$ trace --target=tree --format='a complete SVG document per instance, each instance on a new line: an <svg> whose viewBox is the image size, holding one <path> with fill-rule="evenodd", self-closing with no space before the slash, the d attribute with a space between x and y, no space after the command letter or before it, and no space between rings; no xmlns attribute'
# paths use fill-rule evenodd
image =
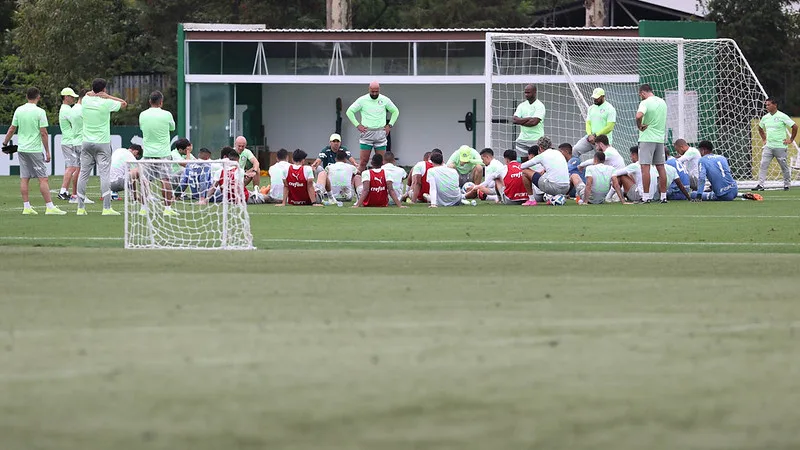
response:
<svg viewBox="0 0 800 450"><path fill-rule="evenodd" d="M708 11L706 19L716 22L719 36L734 39L737 43L767 92L768 95L783 99L781 106L786 113L800 114L800 90L797 86L795 73L800 66L798 56L800 31L798 15L790 10L792 0L761 0L756 9L750 0L701 0L701 4Z"/></svg>

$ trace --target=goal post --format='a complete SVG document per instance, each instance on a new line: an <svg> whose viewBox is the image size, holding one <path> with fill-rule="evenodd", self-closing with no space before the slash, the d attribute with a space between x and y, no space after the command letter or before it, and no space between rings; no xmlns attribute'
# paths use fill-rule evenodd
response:
<svg viewBox="0 0 800 450"><path fill-rule="evenodd" d="M170 160L140 160L130 162L125 178L124 211L124 245L126 249L184 249L207 250L254 250L242 176L238 176L238 163L233 161L193 160L184 167ZM177 193L184 194L178 199Z"/></svg>
<svg viewBox="0 0 800 450"><path fill-rule="evenodd" d="M585 120L593 89L600 86L605 90L607 99L617 110L617 119L613 134L615 148L628 158L630 147L637 144L638 134L635 124L639 85L647 83L668 103L667 133L666 140L670 150L675 139L682 138L694 146L701 140L711 140L717 153L728 157L734 177L741 182L755 184L761 157L761 142L756 128L758 121L765 113L764 104L767 94L735 42L729 39L701 39L576 36L531 34L488 33L486 47L486 110L485 145L498 149L511 149L520 129L510 120L518 104L524 100L522 91L527 83L537 86L537 96L546 106L545 131L555 145L564 142L575 144L585 133ZM770 168L768 179L775 183L782 178L775 162ZM789 154L797 154L796 146Z"/></svg>

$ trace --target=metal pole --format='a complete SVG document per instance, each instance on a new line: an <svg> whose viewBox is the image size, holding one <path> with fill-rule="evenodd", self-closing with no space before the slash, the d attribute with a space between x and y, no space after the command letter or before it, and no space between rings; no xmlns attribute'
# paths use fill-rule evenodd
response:
<svg viewBox="0 0 800 450"><path fill-rule="evenodd" d="M476 149L477 129L477 99L473 98L472 103L472 147Z"/></svg>

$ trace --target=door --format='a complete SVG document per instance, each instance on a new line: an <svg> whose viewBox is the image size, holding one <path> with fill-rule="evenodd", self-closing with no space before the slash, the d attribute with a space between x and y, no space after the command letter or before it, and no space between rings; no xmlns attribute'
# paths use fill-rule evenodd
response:
<svg viewBox="0 0 800 450"><path fill-rule="evenodd" d="M235 97L235 85L224 83L191 83L190 87L189 117L188 137L192 143L195 151L204 147L210 149L214 158L219 156L221 148L225 146L232 146L236 127L234 111Z"/></svg>

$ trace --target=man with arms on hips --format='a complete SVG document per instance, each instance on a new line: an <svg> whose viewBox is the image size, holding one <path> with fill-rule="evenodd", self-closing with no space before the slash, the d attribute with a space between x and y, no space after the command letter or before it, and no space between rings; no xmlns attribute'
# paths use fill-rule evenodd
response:
<svg viewBox="0 0 800 450"><path fill-rule="evenodd" d="M376 80L369 84L369 92L355 100L351 106L347 109L346 114L351 123L357 128L360 133L359 143L360 147L359 172L366 170L368 161L373 148L376 153L383 154L387 146L387 137L399 116L399 110L390 99L380 93L380 85ZM392 113L388 125L386 121L386 112ZM356 118L356 114L359 110L361 114L361 123Z"/></svg>
<svg viewBox="0 0 800 450"><path fill-rule="evenodd" d="M405 209L407 207L400 203L400 198L397 194L393 186L392 180L387 177L386 170L382 169L383 161L383 155L377 153L372 156L371 164L372 168L362 173L361 177L363 181L362 189L356 204L352 207L357 208L362 206L367 207L388 207L390 198L393 204Z"/></svg>
<svg viewBox="0 0 800 450"><path fill-rule="evenodd" d="M429 159L433 166L427 171L426 178L429 188L428 200L430 204L429 207L450 206L457 206L462 204L462 198L459 183L459 174L455 169L443 165L443 155L433 151Z"/></svg>
<svg viewBox="0 0 800 450"><path fill-rule="evenodd" d="M661 203L666 203L666 175L664 167L664 144L666 133L667 106L665 101L654 94L649 84L642 84L639 89L640 102L636 115L636 121L639 132L639 161L641 166L642 184L643 191L641 203L651 203L654 192L650 188L650 166L654 165L658 173L660 198Z"/></svg>
<svg viewBox="0 0 800 450"><path fill-rule="evenodd" d="M23 215L35 215L39 213L33 209L29 201L29 183L31 178L37 178L39 183L39 190L46 204L45 215L62 215L66 213L53 204L49 186L47 165L51 159L47 129L48 124L45 111L37 105L40 99L40 92L36 87L30 87L26 93L27 103L17 108L14 112L11 125L3 141L3 146L9 145L14 134L18 135L18 155L20 167L20 191L23 202Z"/></svg>
<svg viewBox="0 0 800 450"><path fill-rule="evenodd" d="M383 156L383 164L382 168L386 174L386 178L391 182L393 188L399 199L403 199L405 182L407 178L407 172L401 167L395 165L396 161L394 154L390 151L387 151ZM390 203L393 204L394 200L390 197Z"/></svg>
<svg viewBox="0 0 800 450"><path fill-rule="evenodd" d="M131 162L134 162L142 157L142 147L137 144L131 144L129 148L117 148L112 154L109 176L110 188L113 193L123 192L126 188L126 173L130 172L130 179L132 182L138 178L138 168L129 166Z"/></svg>
<svg viewBox="0 0 800 450"><path fill-rule="evenodd" d="M494 151L490 148L485 148L480 151L480 156L484 166L484 181L479 184L475 184L465 191L465 199L473 199L477 197L491 201L496 201L495 190L495 181L498 174L507 168L501 162L494 158Z"/></svg>
<svg viewBox="0 0 800 450"><path fill-rule="evenodd" d="M288 205L297 206L322 206L315 190L313 169L306 164L307 153L300 149L296 149L292 155L293 163L287 168L287 175L284 181L284 191L283 202L274 206L284 206Z"/></svg>
<svg viewBox="0 0 800 450"><path fill-rule="evenodd" d="M560 151L550 148L552 144L550 140L547 136L543 136L538 142L540 150L539 154L531 159L521 164L521 169L526 169L533 166L535 170L531 176L531 182L535 186L534 193L534 198L523 204L523 206L535 206L538 202L543 200L544 194L555 195L564 195L568 193L570 186L570 177L566 158ZM541 168L535 168L538 164Z"/></svg>
<svg viewBox="0 0 800 450"><path fill-rule="evenodd" d="M81 102L82 107L80 111L83 122L83 142L81 148L80 173L78 183L78 204L77 215L88 215L85 209L86 189L92 170L97 166L97 172L100 178L101 191L103 199L103 208L102 215L116 216L121 214L111 208L111 191L109 185L109 178L111 154L110 114L128 106L124 100L107 94L106 89L107 83L105 79L98 78L92 81L92 91L86 94Z"/></svg>
<svg viewBox="0 0 800 450"><path fill-rule="evenodd" d="M699 172L699 160L701 156L699 150L694 147L689 146L687 142L683 139L677 139L674 143L674 147L679 156L674 165L677 169L677 164L682 165L685 169L689 176L689 185L693 190L697 190L697 183Z"/></svg>
<svg viewBox="0 0 800 450"><path fill-rule="evenodd" d="M604 203L607 196L611 189L612 184L611 179L615 171L613 167L605 164L606 158L605 153L599 151L594 154L593 165L586 166L586 180L585 185L578 186L576 200L579 205L592 204L600 204Z"/></svg>
<svg viewBox="0 0 800 450"><path fill-rule="evenodd" d="M234 142L234 148L239 156L239 162L240 168L244 170L245 174L244 183L245 187L252 182L255 191L259 191L260 181L260 164L251 150L247 149L247 139L243 136L238 136Z"/></svg>
<svg viewBox="0 0 800 450"><path fill-rule="evenodd" d="M765 103L767 113L760 119L758 130L763 143L762 155L757 186L752 189L753 191L764 190L768 168L773 158L777 160L782 172L784 185L784 190L788 190L791 184L791 173L787 161L788 145L794 142L798 131L798 125L784 113L778 110L777 100L773 98L768 98ZM790 135L787 139L787 129L791 129Z"/></svg>
<svg viewBox="0 0 800 450"><path fill-rule="evenodd" d="M491 200L508 205L521 205L533 198L532 193L532 186L529 178L525 176L520 164L517 160L517 154L516 150L507 150L503 153L506 164L498 171L492 171L487 175L487 179L491 178L493 183L491 191L487 186L481 185L478 189L486 195L487 200Z"/></svg>
<svg viewBox="0 0 800 450"><path fill-rule="evenodd" d="M607 145L611 145L613 141L613 130L615 126L616 118L616 110L605 98L605 90L599 87L594 89L592 94L593 104L589 108L587 112L587 117L585 125L586 136L577 142L573 149L573 155L583 159L583 155L591 155L596 148L596 137L600 135L606 135L608 141ZM606 160L608 160L609 155L606 155ZM594 161L590 157L588 161Z"/></svg>
<svg viewBox="0 0 800 450"><path fill-rule="evenodd" d="M62 185L58 195L59 199L68 201L71 197L67 191L72 183L72 193L76 196L77 185L77 181L79 173L79 150L76 150L76 146L80 148L80 142L76 142L76 134L71 119L72 106L79 97L72 88L67 87L61 90L62 104L59 111L59 124L62 134L61 147L65 162L65 170Z"/></svg>
<svg viewBox="0 0 800 450"><path fill-rule="evenodd" d="M480 154L474 149L466 145L463 145L451 155L447 162L447 166L456 170L459 175L459 188L468 182L472 182L476 184L480 183L483 177L484 164Z"/></svg>
<svg viewBox="0 0 800 450"><path fill-rule="evenodd" d="M162 109L163 101L163 94L159 91L153 91L149 99L150 108L140 113L139 118L139 123L143 136L143 159L171 159L170 140L170 133L176 129L174 117L170 112ZM173 185L171 179L171 166L166 164L152 164L152 166L142 166L147 168L140 176L155 180L160 180L165 207L163 214L167 216L178 216L177 212L172 209L173 197ZM144 205L140 213L147 214L147 205Z"/></svg>
<svg viewBox="0 0 800 450"><path fill-rule="evenodd" d="M527 153L530 148L536 144L539 138L544 137L544 122L546 111L544 104L536 98L537 94L537 88L531 84L524 87L524 95L526 100L518 105L512 118L513 124L520 126L520 133L515 142L517 152Z"/></svg>
<svg viewBox="0 0 800 450"><path fill-rule="evenodd" d="M282 148L276 152L276 163L271 166L268 171L270 179L270 184L267 196L267 203L275 203L273 204L283 203L284 189L284 181L288 173L288 169L291 165L288 161L289 157L289 153L286 149Z"/></svg>
<svg viewBox="0 0 800 450"><path fill-rule="evenodd" d="M736 182L733 178L727 159L724 156L713 154L713 144L709 141L701 141L698 145L701 155L699 171L698 186L701 187L705 185L706 177L709 181L711 186L711 192L706 193L701 189L692 193L692 201L700 201L704 200L717 201L727 201L734 200L738 195L738 187Z"/></svg>

